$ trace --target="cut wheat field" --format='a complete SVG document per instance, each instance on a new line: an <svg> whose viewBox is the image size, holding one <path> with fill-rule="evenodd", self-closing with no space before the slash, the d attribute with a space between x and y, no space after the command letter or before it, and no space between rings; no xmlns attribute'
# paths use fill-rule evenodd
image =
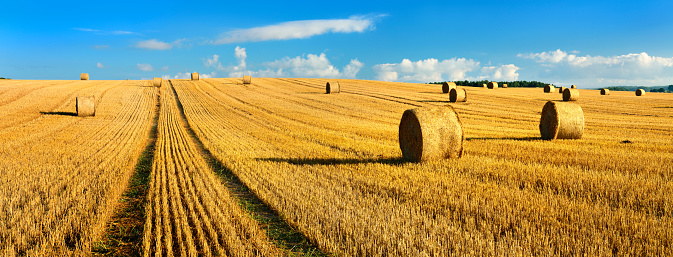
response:
<svg viewBox="0 0 673 257"><path fill-rule="evenodd" d="M350 80L254 78L248 85L240 78L162 81L161 87L153 87L151 81L0 81L0 252L4 255L88 255L105 233L105 228L119 208L118 203L151 136L150 129L156 125L156 142L144 209L140 256L271 256L300 254L277 239L273 228L263 222L241 202L226 174L212 167L216 163L312 245L322 254L339 256L572 255L673 255L673 128L673 94L651 93L638 97L632 92L615 92L602 96L598 90L581 90L577 104L582 107L586 123L582 140L541 140L538 127L544 103L563 99L560 93L544 93L542 88L466 88L468 102L452 103L439 85ZM460 116L465 136L463 157L417 163L403 160L398 139L398 125L405 109L450 104ZM95 95L96 116L76 118L73 102L78 95ZM339 81L341 93L324 94L327 81Z"/></svg>

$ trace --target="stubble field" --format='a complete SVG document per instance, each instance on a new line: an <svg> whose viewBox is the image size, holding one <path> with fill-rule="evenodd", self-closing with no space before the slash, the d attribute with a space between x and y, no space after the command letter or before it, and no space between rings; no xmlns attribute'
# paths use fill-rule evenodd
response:
<svg viewBox="0 0 673 257"><path fill-rule="evenodd" d="M240 78L227 79L165 80L159 89L147 81L0 81L0 250L7 255L57 253L86 254L102 235L150 134L153 119L158 116L157 139L145 208L143 242L138 254L163 256L206 255L244 256L293 254L287 247L278 243L267 226L259 223L230 190L223 175L209 164L212 158L238 179L245 187L324 254L342 256L553 255L673 255L673 175L673 95L653 92L637 98L632 92L616 92L604 97L596 90L580 90L579 105L583 108L586 124L582 140L541 141L538 126L542 107L547 100L561 100L561 94L535 89L511 88L503 89L467 88L468 102L451 104L439 85L340 80L341 94L324 94L326 80L253 78L252 84L243 84ZM404 109L449 104L455 108L465 129L464 157L413 164L402 160L398 140L398 125ZM96 95L97 116L82 118L73 116L75 95Z"/></svg>

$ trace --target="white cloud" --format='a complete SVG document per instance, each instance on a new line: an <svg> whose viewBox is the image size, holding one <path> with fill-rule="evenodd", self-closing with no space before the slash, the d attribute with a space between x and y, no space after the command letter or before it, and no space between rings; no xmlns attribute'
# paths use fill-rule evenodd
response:
<svg viewBox="0 0 673 257"><path fill-rule="evenodd" d="M175 75L171 76L172 75L162 75L161 77L164 79L191 79L191 74L192 73L188 72L180 73L180 72ZM209 73L211 74L205 73L199 73L199 77L202 78L212 78L216 76L216 73L214 72Z"/></svg>
<svg viewBox="0 0 673 257"><path fill-rule="evenodd" d="M139 70L144 71L152 71L155 69L149 64L144 64L138 63L137 66Z"/></svg>
<svg viewBox="0 0 673 257"><path fill-rule="evenodd" d="M356 75L364 65L364 64L356 59L352 59L349 64L344 67L342 75L343 78L348 78L353 79L357 76Z"/></svg>
<svg viewBox="0 0 673 257"><path fill-rule="evenodd" d="M162 69L160 70L164 71L168 71L169 67L170 66L165 66L160 68Z"/></svg>
<svg viewBox="0 0 673 257"><path fill-rule="evenodd" d="M97 68L105 68L105 66L100 62L97 63Z"/></svg>
<svg viewBox="0 0 673 257"><path fill-rule="evenodd" d="M390 64L390 63L375 65L373 68L377 74L377 79L387 81L407 81L426 82L452 80L461 80L468 79L467 72L479 69L480 63L471 59L459 58L446 59L441 62L433 58L413 62L408 59L403 59L402 62Z"/></svg>
<svg viewBox="0 0 673 257"><path fill-rule="evenodd" d="M285 70L295 76L302 77L328 77L332 78L339 77L339 70L332 65L324 53L319 54L321 55L309 54L305 57L298 56L293 58L286 57L282 59L271 62L265 63L265 66L276 69Z"/></svg>
<svg viewBox="0 0 673 257"><path fill-rule="evenodd" d="M651 56L645 52L611 56L593 56L589 55L579 56L577 51L572 51L568 52L557 49L558 50L538 53L517 54L518 57L526 59L532 59L544 67L544 71L541 72L540 77L552 78L567 83L578 81L596 86L611 85L654 85L670 83L673 78L673 58Z"/></svg>
<svg viewBox="0 0 673 257"><path fill-rule="evenodd" d="M185 39L179 39L174 41L170 43L163 42L156 39L151 39L149 40L141 41L132 46L133 47L142 49L153 50L167 50L171 49L175 46L176 47L183 47L183 42L187 40Z"/></svg>
<svg viewBox="0 0 673 257"><path fill-rule="evenodd" d="M75 30L86 32L90 32L99 35L128 35L137 34L139 33L128 31L119 30L113 31L107 31L94 29L86 28L72 28Z"/></svg>
<svg viewBox="0 0 673 257"><path fill-rule="evenodd" d="M518 80L519 75L517 72L520 68L512 64L507 64L507 65L483 67L481 71L483 75L483 79L503 81L514 81Z"/></svg>
<svg viewBox="0 0 673 257"><path fill-rule="evenodd" d="M362 32L368 29L373 29L375 19L383 15L377 16L352 16L347 19L304 20L284 22L272 25L230 31L223 34L217 39L209 43L220 44L277 40L302 39L318 35L329 33L343 33Z"/></svg>

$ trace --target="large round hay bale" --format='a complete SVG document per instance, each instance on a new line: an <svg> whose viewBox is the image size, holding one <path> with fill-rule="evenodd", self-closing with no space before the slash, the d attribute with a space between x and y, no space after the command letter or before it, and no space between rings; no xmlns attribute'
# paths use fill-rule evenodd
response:
<svg viewBox="0 0 673 257"><path fill-rule="evenodd" d="M466 102L467 98L466 90L464 89L452 88L449 94L450 103L451 102Z"/></svg>
<svg viewBox="0 0 673 257"><path fill-rule="evenodd" d="M488 84L488 88L491 89L497 89L498 87L498 83L496 82L489 82Z"/></svg>
<svg viewBox="0 0 673 257"><path fill-rule="evenodd" d="M645 95L645 90L643 89L639 89L635 91L636 95L637 96L641 96Z"/></svg>
<svg viewBox="0 0 673 257"><path fill-rule="evenodd" d="M483 87L486 88L488 87L487 84L482 84Z"/></svg>
<svg viewBox="0 0 673 257"><path fill-rule="evenodd" d="M191 80L199 80L199 73L198 73L194 72L196 73L191 73Z"/></svg>
<svg viewBox="0 0 673 257"><path fill-rule="evenodd" d="M340 93L340 86L338 82L336 81L326 82L326 93L329 94Z"/></svg>
<svg viewBox="0 0 673 257"><path fill-rule="evenodd" d="M561 93L562 94L565 89L568 89L565 87L559 87L558 89L558 93Z"/></svg>
<svg viewBox="0 0 673 257"><path fill-rule="evenodd" d="M502 88L508 88L508 85L506 84L502 84Z"/></svg>
<svg viewBox="0 0 673 257"><path fill-rule="evenodd" d="M82 80L89 80L89 74L87 73L81 73L80 78Z"/></svg>
<svg viewBox="0 0 673 257"><path fill-rule="evenodd" d="M244 75L243 78L243 84L251 84L251 76Z"/></svg>
<svg viewBox="0 0 673 257"><path fill-rule="evenodd" d="M461 121L453 108L448 106L442 106L424 107L406 110L403 115L399 127L399 140L400 146L403 156L406 160L417 162L449 158L458 158L462 156L463 152L463 148L464 134Z"/></svg>
<svg viewBox="0 0 673 257"><path fill-rule="evenodd" d="M555 89L556 88L552 85L546 85L544 88L544 92L546 93L550 93L554 91Z"/></svg>
<svg viewBox="0 0 673 257"><path fill-rule="evenodd" d="M153 77L153 86L157 87L161 87L162 81L164 79L155 77L154 79Z"/></svg>
<svg viewBox="0 0 673 257"><path fill-rule="evenodd" d="M86 116L95 116L95 97L93 96L79 96L81 97L76 97L76 110L77 116L83 117Z"/></svg>
<svg viewBox="0 0 673 257"><path fill-rule="evenodd" d="M452 88L456 88L458 86L453 82L444 82L442 86L442 92L445 93L449 93Z"/></svg>
<svg viewBox="0 0 673 257"><path fill-rule="evenodd" d="M575 85L571 85L570 89L571 87L571 89L575 89L578 87Z"/></svg>
<svg viewBox="0 0 673 257"><path fill-rule="evenodd" d="M579 92L577 89L567 88L563 91L563 101L577 101L579 98Z"/></svg>
<svg viewBox="0 0 673 257"><path fill-rule="evenodd" d="M603 95L610 95L610 90L608 89L601 89L600 94Z"/></svg>
<svg viewBox="0 0 673 257"><path fill-rule="evenodd" d="M578 105L573 103L569 103L548 101L544 106L541 115L539 127L542 139L548 140L553 139L579 139L582 137L584 128L584 117L582 108Z"/></svg>

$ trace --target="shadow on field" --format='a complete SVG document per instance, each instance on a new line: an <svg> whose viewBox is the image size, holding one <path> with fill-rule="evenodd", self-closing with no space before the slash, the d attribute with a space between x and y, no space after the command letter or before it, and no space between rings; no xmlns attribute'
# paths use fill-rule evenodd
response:
<svg viewBox="0 0 673 257"><path fill-rule="evenodd" d="M298 92L295 94L325 94L327 93L323 90L324 91L318 92L315 91L311 92Z"/></svg>
<svg viewBox="0 0 673 257"><path fill-rule="evenodd" d="M424 102L439 103L451 103L451 102L447 100L448 101L432 100L419 100L416 102Z"/></svg>
<svg viewBox="0 0 673 257"><path fill-rule="evenodd" d="M467 141L480 140L485 140L483 141L490 140L504 140L523 141L539 141L544 140L540 137L519 137L521 138L513 137L497 138L479 137L476 137L472 138L468 138L464 139Z"/></svg>
<svg viewBox="0 0 673 257"><path fill-rule="evenodd" d="M77 116L77 113L73 112L41 112L43 111L39 112L44 115L54 115L71 116Z"/></svg>
<svg viewBox="0 0 673 257"><path fill-rule="evenodd" d="M380 158L358 159L348 159L326 158L257 158L256 160L260 161L264 161L281 162L298 165L324 165L357 164L376 163L383 164L398 165L403 164L409 162L400 157L394 158Z"/></svg>
<svg viewBox="0 0 673 257"><path fill-rule="evenodd" d="M663 106L659 107L654 107L652 108L667 109L673 109L673 106Z"/></svg>

